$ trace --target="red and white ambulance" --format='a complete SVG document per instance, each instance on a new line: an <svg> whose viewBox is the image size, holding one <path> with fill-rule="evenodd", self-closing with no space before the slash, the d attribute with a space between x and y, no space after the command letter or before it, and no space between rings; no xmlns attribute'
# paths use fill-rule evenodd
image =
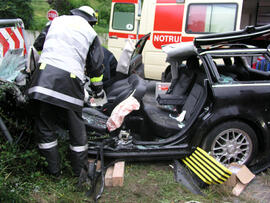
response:
<svg viewBox="0 0 270 203"><path fill-rule="evenodd" d="M202 34L224 32L241 29L247 25L261 25L270 23L270 4L269 0L143 0L112 0L111 11L108 46L109 50L113 52L118 60L127 38L131 38L134 42L144 35L150 32L152 33L150 38L144 49L143 56L143 61L145 65L145 78L161 79L161 75L166 67L165 59L166 55L161 50L161 46L166 44L177 43L192 41L194 37Z"/></svg>

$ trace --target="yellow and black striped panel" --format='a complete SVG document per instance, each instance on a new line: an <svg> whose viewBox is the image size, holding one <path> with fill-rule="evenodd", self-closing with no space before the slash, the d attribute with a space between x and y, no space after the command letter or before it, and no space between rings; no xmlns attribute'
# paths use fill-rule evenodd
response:
<svg viewBox="0 0 270 203"><path fill-rule="evenodd" d="M197 147L195 151L188 157L186 157L182 160L198 177L206 183L209 184L213 183L216 184L221 184L227 180L230 177L231 173L228 169L203 150L201 148Z"/></svg>
<svg viewBox="0 0 270 203"><path fill-rule="evenodd" d="M189 168L204 182L210 185L212 181L213 180L199 170L198 169L195 164L194 164L191 162L189 162L187 157L182 160L188 167Z"/></svg>
<svg viewBox="0 0 270 203"><path fill-rule="evenodd" d="M194 151L197 152L201 153L201 155L208 159L210 164L217 167L217 171L218 170L222 171L222 174L227 178L229 178L231 176L232 172L226 167L219 162L206 152L202 149L198 147L196 147L198 148Z"/></svg>

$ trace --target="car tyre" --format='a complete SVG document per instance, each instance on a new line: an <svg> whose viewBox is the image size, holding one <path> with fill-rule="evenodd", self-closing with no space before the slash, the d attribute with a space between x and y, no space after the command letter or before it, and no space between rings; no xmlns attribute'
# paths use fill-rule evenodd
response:
<svg viewBox="0 0 270 203"><path fill-rule="evenodd" d="M228 165L233 162L237 162L239 164L243 164L248 165L253 159L256 155L258 147L258 143L255 131L247 124L243 122L239 121L229 121L220 124L212 129L207 135L204 140L202 144L202 148L208 152L216 159L221 163L225 165Z"/></svg>

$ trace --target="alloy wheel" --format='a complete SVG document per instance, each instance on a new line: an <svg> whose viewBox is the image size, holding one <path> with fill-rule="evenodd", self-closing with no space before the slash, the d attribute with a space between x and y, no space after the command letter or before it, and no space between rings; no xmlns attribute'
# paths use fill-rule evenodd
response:
<svg viewBox="0 0 270 203"><path fill-rule="evenodd" d="M244 131L240 129L235 128L231 128L223 131L217 135L213 142L211 146L210 154L214 157L221 163L225 165L229 165L230 163L235 162L239 164L244 164L250 157L253 150L252 147L252 141L249 135Z"/></svg>

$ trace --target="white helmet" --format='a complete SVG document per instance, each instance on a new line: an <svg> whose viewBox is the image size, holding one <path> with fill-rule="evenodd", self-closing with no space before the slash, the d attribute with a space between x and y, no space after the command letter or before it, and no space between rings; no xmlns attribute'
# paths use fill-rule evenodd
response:
<svg viewBox="0 0 270 203"><path fill-rule="evenodd" d="M94 9L89 6L81 6L81 7L74 9L73 8L70 12L74 15L78 15L84 18L85 19L92 25L96 24L97 20L97 18L96 18Z"/></svg>

